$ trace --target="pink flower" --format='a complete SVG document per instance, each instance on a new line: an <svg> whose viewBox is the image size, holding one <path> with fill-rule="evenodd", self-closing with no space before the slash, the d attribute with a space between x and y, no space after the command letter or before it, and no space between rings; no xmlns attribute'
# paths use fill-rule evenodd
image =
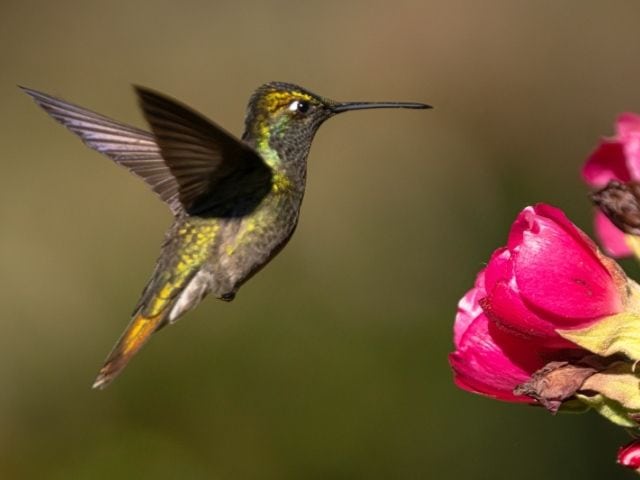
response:
<svg viewBox="0 0 640 480"><path fill-rule="evenodd" d="M634 441L620 448L618 452L617 459L619 464L634 470L640 470L640 440L634 440Z"/></svg>
<svg viewBox="0 0 640 480"><path fill-rule="evenodd" d="M569 330L593 325L601 319L623 311L627 293L627 278L614 261L602 255L595 244L558 209L544 204L524 208L513 223L506 245L493 253L486 268L478 274L474 287L460 300L454 326L454 352L448 357L459 388L505 401L536 403L531 397L515 394L514 389L532 380L532 375L553 362L557 363L592 354L560 336L556 329Z"/></svg>
<svg viewBox="0 0 640 480"><path fill-rule="evenodd" d="M484 287L485 273L481 271L476 280L476 285L460 300L454 326L454 337L455 351L448 357L454 372L454 380L457 386L465 390L485 395L496 399L513 402L536 403L530 397L514 395L513 391L517 386L528 381L532 374L546 363L539 355L538 350L528 340L500 329L484 314L479 301L487 295Z"/></svg>
<svg viewBox="0 0 640 480"><path fill-rule="evenodd" d="M618 180L622 182L633 180L640 180L640 116L632 113L624 113L618 117L615 137L602 140L600 144L588 158L583 168L582 173L584 179L591 187L602 188L611 180ZM631 255L631 251L624 241L624 234L618 229L605 217L601 214L596 215L596 232L608 254L618 257Z"/></svg>
<svg viewBox="0 0 640 480"><path fill-rule="evenodd" d="M485 281L486 297L479 301L486 315L503 327L527 336L539 338L545 346L552 348L570 347L573 345L559 336L555 329L573 329L587 326L604 317L616 314L623 310L626 277L614 261L602 255L595 244L558 209L544 204L524 208L513 223L506 246L495 251L485 271Z"/></svg>

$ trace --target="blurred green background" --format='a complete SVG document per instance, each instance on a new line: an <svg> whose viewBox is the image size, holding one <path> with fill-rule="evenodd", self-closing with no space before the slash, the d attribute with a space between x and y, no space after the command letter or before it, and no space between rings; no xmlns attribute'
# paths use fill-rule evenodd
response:
<svg viewBox="0 0 640 480"><path fill-rule="evenodd" d="M553 417L540 409L498 403L455 389L447 362L455 305L493 249L502 244L514 216L524 206L541 200L562 207L576 223L591 233L591 210L577 172L601 135L610 135L618 112L640 110L640 4L636 1L437 1L352 2L236 1L57 2L4 0L0 5L1 236L0 478L12 479L177 479L425 479L597 479L634 478L614 464L616 449L629 438L595 414ZM102 361L121 332L154 263L170 214L142 183L87 148L38 109L15 85L35 87L129 123L144 126L129 84L143 84L175 96L240 135L246 99L256 86L270 80L291 81L338 100L405 100L435 104L432 112L380 111L351 113L331 120L318 133L310 157L308 188L298 232L280 256L244 287L232 305L209 299L177 325L158 334L109 390L97 392L89 388ZM635 264L624 264L636 276Z"/></svg>

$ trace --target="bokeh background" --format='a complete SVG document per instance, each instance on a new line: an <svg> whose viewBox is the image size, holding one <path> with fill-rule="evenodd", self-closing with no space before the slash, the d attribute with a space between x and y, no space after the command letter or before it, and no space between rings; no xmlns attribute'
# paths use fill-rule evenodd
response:
<svg viewBox="0 0 640 480"><path fill-rule="evenodd" d="M562 207L577 224L591 233L591 209L579 177L580 165L601 136L611 134L617 113L640 110L640 4L636 1L356 1L350 2L238 1L1 1L0 6L0 180L0 306L0 479L99 479L391 479L599 479L634 478L614 464L616 449L629 438L595 414L551 416L543 410L494 402L455 389L447 362L455 305L494 248L502 244L514 216L525 205L543 201ZM232 305L208 299L180 323L159 333L111 388L97 393L89 388L100 364L125 325L155 260L170 214L141 182L88 149L36 107L15 85L22 84L49 92L137 126L144 125L129 84L144 84L179 98L240 135L247 97L256 86L270 80L291 81L338 100L407 100L435 104L436 110L354 112L331 120L319 132L311 152L307 193L298 231L284 253L244 287ZM626 262L630 274L640 276L635 263Z"/></svg>

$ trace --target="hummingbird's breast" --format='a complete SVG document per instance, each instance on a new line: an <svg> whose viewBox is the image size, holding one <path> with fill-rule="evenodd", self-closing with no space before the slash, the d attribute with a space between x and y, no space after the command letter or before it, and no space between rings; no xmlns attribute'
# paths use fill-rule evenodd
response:
<svg viewBox="0 0 640 480"><path fill-rule="evenodd" d="M232 293L262 267L282 249L293 233L297 224L303 193L295 189L283 178L274 178L273 189L252 213L243 217L227 219L221 227L218 243L216 247L217 269L214 275L217 281L213 293L219 297Z"/></svg>
<svg viewBox="0 0 640 480"><path fill-rule="evenodd" d="M215 247L211 290L214 295L223 298L232 298L238 288L278 253L285 245L295 230L306 183L306 154L302 152L292 157L272 142L281 136L265 122L258 122L246 131L242 138L250 147L255 149L272 171L271 188L269 192L251 212L225 218L220 225L220 230Z"/></svg>

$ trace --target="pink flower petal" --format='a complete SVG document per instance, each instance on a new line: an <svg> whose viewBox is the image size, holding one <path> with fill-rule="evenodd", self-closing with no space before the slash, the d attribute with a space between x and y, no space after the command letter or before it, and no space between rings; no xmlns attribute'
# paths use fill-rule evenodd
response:
<svg viewBox="0 0 640 480"><path fill-rule="evenodd" d="M640 115L630 112L626 112L619 115L616 122L616 139L624 143L628 141L634 137L638 137L640 133Z"/></svg>
<svg viewBox="0 0 640 480"><path fill-rule="evenodd" d="M495 284L511 276L512 271L511 258L511 254L506 247L501 247L494 251L489 260L487 266L484 271L484 282L485 290L490 292L494 288Z"/></svg>
<svg viewBox="0 0 640 480"><path fill-rule="evenodd" d="M475 287L468 291L458 304L458 308L454 325L454 345L458 347L461 339L468 327L473 321L477 317L482 313L482 309L479 304L479 300L486 296L484 285L484 270L477 275Z"/></svg>
<svg viewBox="0 0 640 480"><path fill-rule="evenodd" d="M515 279L513 271L513 264L510 251L505 248L500 248L493 253L484 272L487 296L479 301L485 313L493 320L499 323L505 328L511 328L527 335L542 337L557 337L554 326L530 310L522 301ZM510 237L510 243L517 241L519 237L513 228Z"/></svg>
<svg viewBox="0 0 640 480"><path fill-rule="evenodd" d="M506 248L500 248L493 253L484 272L484 280L487 296L479 301L485 313L503 329L519 332L529 337L543 339L547 348L557 349L576 347L556 333L557 329L576 328L585 326L604 316L617 313L622 309L622 298L620 292L626 283L624 275L610 259L604 258L593 241L583 232L573 225L562 211L549 205L540 204L524 209L515 220L510 231Z"/></svg>
<svg viewBox="0 0 640 480"><path fill-rule="evenodd" d="M458 348L449 357L450 363L454 371L457 385L463 389L495 398L500 400L533 403L531 398L513 395L513 389L528 380L533 372L542 367L544 363L530 343L526 340L501 331L493 326L485 314L481 314L471 322L460 340Z"/></svg>
<svg viewBox="0 0 640 480"><path fill-rule="evenodd" d="M577 242L581 243L592 252L595 258L598 259L598 248L591 238L570 221L561 209L542 203L538 203L533 207L533 210L537 215L548 218L554 222L568 234L575 238Z"/></svg>
<svg viewBox="0 0 640 480"><path fill-rule="evenodd" d="M567 224L561 224L553 219L528 213L529 229L524 231L522 243L514 254L514 274L523 301L540 311L553 315L557 328L567 328L581 326L587 321L617 313L622 310L622 302L616 285L610 273L594 254L595 245L566 220ZM550 210L543 207L542 212Z"/></svg>
<svg viewBox="0 0 640 480"><path fill-rule="evenodd" d="M558 339L560 344L566 346L572 346L565 340L561 339L555 331L556 327L552 322L539 316L526 305L524 303L520 295L514 282L510 282L503 281L495 284L488 297L481 302L485 312L489 317L497 322L505 329L510 330L533 337L540 337L550 339Z"/></svg>
<svg viewBox="0 0 640 480"><path fill-rule="evenodd" d="M627 113L619 116L617 124L618 141L623 145L624 152L626 159L626 164L632 179L636 180L640 179L640 116L631 113Z"/></svg>
<svg viewBox="0 0 640 480"><path fill-rule="evenodd" d="M631 174L627 166L624 148L622 144L616 141L608 140L603 140L593 153L589 156L582 170L582 175L585 181L590 185L596 187L604 187L610 180L619 180L625 182L631 180Z"/></svg>
<svg viewBox="0 0 640 480"><path fill-rule="evenodd" d="M617 258L629 256L632 252L625 239L625 234L619 229L598 209L595 214L594 221L595 230L605 252L610 255Z"/></svg>
<svg viewBox="0 0 640 480"><path fill-rule="evenodd" d="M525 396L517 396L510 392L498 389L484 383L473 377L467 377L462 373L454 375L454 382L457 387L472 393L479 394L493 399L515 403L526 403L531 404L536 402L532 399ZM449 357L450 364L455 371L457 365L460 360L456 357L456 353L452 353Z"/></svg>

